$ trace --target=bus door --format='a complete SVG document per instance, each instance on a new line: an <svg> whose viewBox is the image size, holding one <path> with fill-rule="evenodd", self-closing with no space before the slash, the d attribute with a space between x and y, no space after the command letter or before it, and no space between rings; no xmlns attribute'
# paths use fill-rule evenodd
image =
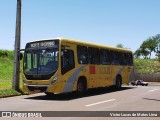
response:
<svg viewBox="0 0 160 120"><path fill-rule="evenodd" d="M74 51L71 49L69 49L65 48L65 50L62 46L61 53L61 72L63 81L65 82L64 87L64 92L69 92L73 91L73 85L75 81L75 78L72 77L74 73L75 64L74 55Z"/></svg>

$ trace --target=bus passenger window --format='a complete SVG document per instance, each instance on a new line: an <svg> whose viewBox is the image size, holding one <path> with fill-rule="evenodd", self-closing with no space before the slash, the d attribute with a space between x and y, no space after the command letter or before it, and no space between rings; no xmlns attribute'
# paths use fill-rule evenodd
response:
<svg viewBox="0 0 160 120"><path fill-rule="evenodd" d="M89 58L90 64L100 64L100 57L99 50L100 49L96 48L89 47L88 52L89 50Z"/></svg>
<svg viewBox="0 0 160 120"><path fill-rule="evenodd" d="M101 64L105 65L110 64L110 51L109 50L101 49L100 52L100 58Z"/></svg>
<svg viewBox="0 0 160 120"><path fill-rule="evenodd" d="M119 52L119 59L120 65L127 65L127 61L125 55L125 53Z"/></svg>
<svg viewBox="0 0 160 120"><path fill-rule="evenodd" d="M87 47L83 46L79 46L78 44L77 48L78 62L80 64L88 64L88 51Z"/></svg>
<svg viewBox="0 0 160 120"><path fill-rule="evenodd" d="M126 57L127 55L127 61L128 65L133 65L133 55L131 53L127 53Z"/></svg>
<svg viewBox="0 0 160 120"><path fill-rule="evenodd" d="M111 64L115 65L119 65L119 58L118 51L111 51Z"/></svg>
<svg viewBox="0 0 160 120"><path fill-rule="evenodd" d="M74 56L74 52L71 50L62 50L61 63L61 68L62 74L64 74L75 67Z"/></svg>

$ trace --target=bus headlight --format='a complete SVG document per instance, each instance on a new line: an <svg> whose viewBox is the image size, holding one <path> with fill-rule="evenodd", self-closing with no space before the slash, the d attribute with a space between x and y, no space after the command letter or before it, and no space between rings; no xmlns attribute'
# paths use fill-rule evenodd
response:
<svg viewBox="0 0 160 120"><path fill-rule="evenodd" d="M54 77L53 82L52 80L51 84L55 84L58 79L58 76Z"/></svg>

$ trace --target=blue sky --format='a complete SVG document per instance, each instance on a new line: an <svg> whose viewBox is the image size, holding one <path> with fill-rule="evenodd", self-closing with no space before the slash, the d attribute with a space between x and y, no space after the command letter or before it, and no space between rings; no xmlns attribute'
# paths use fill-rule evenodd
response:
<svg viewBox="0 0 160 120"><path fill-rule="evenodd" d="M124 45L124 47L129 48L134 51L139 47L142 42L150 36L153 36L160 33L160 0L22 0L22 23L21 46L22 50L25 46L26 42L41 39L62 37L80 40L90 42L112 46L115 46L120 43ZM15 33L16 13L16 4L17 0L0 0L0 34L1 38L0 43L0 49L4 49L13 50L14 48Z"/></svg>

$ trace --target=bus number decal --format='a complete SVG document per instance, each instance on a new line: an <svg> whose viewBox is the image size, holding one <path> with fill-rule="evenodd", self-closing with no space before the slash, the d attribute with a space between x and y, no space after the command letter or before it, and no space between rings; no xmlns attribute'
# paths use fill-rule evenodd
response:
<svg viewBox="0 0 160 120"><path fill-rule="evenodd" d="M90 74L95 74L96 73L95 68L95 66L90 66Z"/></svg>
<svg viewBox="0 0 160 120"><path fill-rule="evenodd" d="M103 67L99 69L99 73L102 74L110 74L111 72L111 71L110 67Z"/></svg>

